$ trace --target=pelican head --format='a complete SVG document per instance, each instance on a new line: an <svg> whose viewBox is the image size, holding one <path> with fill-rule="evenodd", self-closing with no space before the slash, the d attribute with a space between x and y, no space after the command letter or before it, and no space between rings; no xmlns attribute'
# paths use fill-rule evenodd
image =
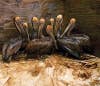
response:
<svg viewBox="0 0 100 86"><path fill-rule="evenodd" d="M50 18L51 25L52 24L54 24L54 18Z"/></svg>
<svg viewBox="0 0 100 86"><path fill-rule="evenodd" d="M71 24L75 24L76 23L76 19L75 18L71 18L70 21Z"/></svg>
<svg viewBox="0 0 100 86"><path fill-rule="evenodd" d="M53 33L53 27L51 25L47 25L47 26L46 30L48 34L51 33Z"/></svg>
<svg viewBox="0 0 100 86"><path fill-rule="evenodd" d="M44 24L45 23L45 19L43 18L40 19L40 24Z"/></svg>
<svg viewBox="0 0 100 86"><path fill-rule="evenodd" d="M58 23L62 22L63 18L63 15L59 14L56 18L56 20Z"/></svg>
<svg viewBox="0 0 100 86"><path fill-rule="evenodd" d="M17 16L15 17L15 21L20 21L21 19L21 17Z"/></svg>
<svg viewBox="0 0 100 86"><path fill-rule="evenodd" d="M28 26L28 24L29 23L25 22L22 24L24 25L22 26L27 28Z"/></svg>
<svg viewBox="0 0 100 86"><path fill-rule="evenodd" d="M38 24L39 21L37 17L33 17L32 20L32 22L37 22Z"/></svg>

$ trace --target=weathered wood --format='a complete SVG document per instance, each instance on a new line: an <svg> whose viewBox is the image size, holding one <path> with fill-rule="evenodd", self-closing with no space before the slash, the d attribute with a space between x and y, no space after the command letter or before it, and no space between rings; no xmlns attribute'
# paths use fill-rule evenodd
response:
<svg viewBox="0 0 100 86"><path fill-rule="evenodd" d="M18 30L12 29L4 29L6 30L3 29L1 30L0 31L0 51L2 49L2 45L6 42L10 40L12 38L18 37L19 35L17 31Z"/></svg>

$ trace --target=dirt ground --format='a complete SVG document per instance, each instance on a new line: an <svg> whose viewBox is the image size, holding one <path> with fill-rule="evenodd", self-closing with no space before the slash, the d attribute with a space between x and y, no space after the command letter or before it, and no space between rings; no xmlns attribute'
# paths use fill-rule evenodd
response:
<svg viewBox="0 0 100 86"><path fill-rule="evenodd" d="M8 63L3 63L1 60L0 65L0 86L100 86L100 58L94 57L96 56L89 55L90 59L86 60L77 60L72 58L66 57L64 57L60 55L49 55L51 56L47 56L47 58L41 60L33 59L25 60L15 61Z"/></svg>

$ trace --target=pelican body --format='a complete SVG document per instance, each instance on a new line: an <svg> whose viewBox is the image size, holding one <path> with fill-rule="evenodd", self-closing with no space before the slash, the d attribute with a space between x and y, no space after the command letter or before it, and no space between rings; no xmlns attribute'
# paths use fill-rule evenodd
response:
<svg viewBox="0 0 100 86"><path fill-rule="evenodd" d="M4 43L3 47L2 48L2 54L3 56L2 57L3 61L8 62L12 59L15 59L16 55L24 50L27 43L27 42L26 38L27 40L26 35L27 35L24 29L23 30L22 21L20 21L20 17L18 16L19 17L15 17L14 22L15 25L18 32L19 32L20 36L16 38L11 39L9 42Z"/></svg>
<svg viewBox="0 0 100 86"><path fill-rule="evenodd" d="M68 54L74 57L79 59L80 58L81 50L79 45L79 41L73 38L65 37L64 38L58 39L57 40L58 48L62 53L62 50L64 54L65 52L66 56ZM66 55L66 53L67 53L67 54Z"/></svg>
<svg viewBox="0 0 100 86"><path fill-rule="evenodd" d="M48 38L42 39L35 39L30 41L26 47L26 52L32 54L32 53L37 54L43 55L44 54L48 54L52 51L53 47L53 43L51 39L47 37Z"/></svg>
<svg viewBox="0 0 100 86"><path fill-rule="evenodd" d="M74 29L76 20L77 19L73 18L70 20L70 22L66 28L65 30L60 37L60 38L67 37L71 39L77 39L75 40L79 41L79 45L81 49L82 52L85 53L91 53L89 54L93 53L93 49L92 49L90 41L90 37L84 34L71 34L71 31ZM66 34L66 35L65 36L65 34Z"/></svg>
<svg viewBox="0 0 100 86"><path fill-rule="evenodd" d="M22 46L22 41L23 43L22 39L18 38L20 39L15 38L17 39L12 39L8 42L3 45L2 51L3 59L2 57L3 61L8 62L11 60L9 59L15 59L15 55L17 55L18 51L19 53Z"/></svg>

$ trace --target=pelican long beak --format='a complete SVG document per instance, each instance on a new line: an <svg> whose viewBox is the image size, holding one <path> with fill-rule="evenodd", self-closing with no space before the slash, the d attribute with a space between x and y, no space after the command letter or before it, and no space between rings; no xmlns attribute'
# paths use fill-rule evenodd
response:
<svg viewBox="0 0 100 86"><path fill-rule="evenodd" d="M62 30L62 28L63 16L64 15L59 15L56 17L56 21L55 30L55 34L58 38L61 34Z"/></svg>
<svg viewBox="0 0 100 86"><path fill-rule="evenodd" d="M75 18L71 18L71 19L68 25L60 37L61 39L67 32L67 36L71 35L70 34L70 33L75 26L76 19Z"/></svg>
<svg viewBox="0 0 100 86"><path fill-rule="evenodd" d="M54 18L50 18L50 22L52 27L53 27L53 35L54 33L54 25L55 21Z"/></svg>
<svg viewBox="0 0 100 86"><path fill-rule="evenodd" d="M25 22L23 24L23 30L24 28L27 35L28 39L29 42L30 40L28 29L28 24L29 23Z"/></svg>
<svg viewBox="0 0 100 86"><path fill-rule="evenodd" d="M54 18L50 18L50 22L53 27L54 25L54 20L55 22Z"/></svg>
<svg viewBox="0 0 100 86"><path fill-rule="evenodd" d="M53 41L56 48L57 50L58 48L57 43L55 37L53 33L53 27L50 25L48 25L46 29L47 34L51 37Z"/></svg>
<svg viewBox="0 0 100 86"><path fill-rule="evenodd" d="M32 20L32 24L35 31L37 31L39 26L39 19L37 17L33 17Z"/></svg>
<svg viewBox="0 0 100 86"><path fill-rule="evenodd" d="M41 17L40 22L38 33L38 38L44 37L43 34L42 30L43 30L45 24L45 20L46 19L42 18Z"/></svg>
<svg viewBox="0 0 100 86"><path fill-rule="evenodd" d="M17 16L14 18L14 21L16 28L20 34L22 33L21 29L22 29L21 17Z"/></svg>

